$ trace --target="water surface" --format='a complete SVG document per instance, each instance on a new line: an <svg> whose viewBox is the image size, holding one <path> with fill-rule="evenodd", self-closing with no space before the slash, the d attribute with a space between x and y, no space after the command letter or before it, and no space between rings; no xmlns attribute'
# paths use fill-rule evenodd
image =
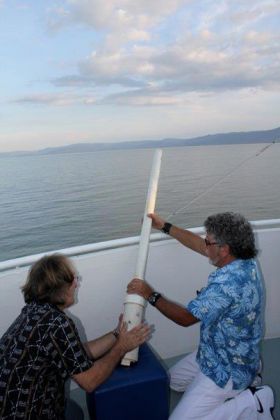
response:
<svg viewBox="0 0 280 420"><path fill-rule="evenodd" d="M0 239L1 261L26 255L73 246L136 235L140 232L154 150L149 149L70 154L5 158L0 159L0 193L1 199L0 214L1 228ZM279 180L280 144L274 144L258 156L256 156L265 145L251 145L203 146L164 149L156 208L163 217L169 216L170 222L187 227L201 226L204 220L209 214L220 211L237 211L242 213L252 221L267 218L279 218L280 201ZM197 197L201 198L190 204Z"/></svg>

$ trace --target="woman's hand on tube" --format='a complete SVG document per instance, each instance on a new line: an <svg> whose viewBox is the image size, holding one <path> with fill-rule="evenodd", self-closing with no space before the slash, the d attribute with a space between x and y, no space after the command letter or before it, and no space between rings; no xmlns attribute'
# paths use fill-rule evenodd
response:
<svg viewBox="0 0 280 420"><path fill-rule="evenodd" d="M127 324L123 321L120 327L119 335L116 346L117 345L121 347L124 353L126 353L132 350L142 344L150 338L151 332L151 327L144 323L141 324L133 328L129 331L127 329Z"/></svg>

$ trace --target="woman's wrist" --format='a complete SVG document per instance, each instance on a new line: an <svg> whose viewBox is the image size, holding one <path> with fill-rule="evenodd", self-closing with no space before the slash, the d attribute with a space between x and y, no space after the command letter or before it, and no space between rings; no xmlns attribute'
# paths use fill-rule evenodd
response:
<svg viewBox="0 0 280 420"><path fill-rule="evenodd" d="M118 328L115 328L111 333L113 334L116 339L120 338L119 337L119 332Z"/></svg>

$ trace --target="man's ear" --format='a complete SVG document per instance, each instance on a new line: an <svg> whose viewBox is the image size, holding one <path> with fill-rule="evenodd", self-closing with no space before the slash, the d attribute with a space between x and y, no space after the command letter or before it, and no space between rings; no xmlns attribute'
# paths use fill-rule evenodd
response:
<svg viewBox="0 0 280 420"><path fill-rule="evenodd" d="M220 254L222 257L226 257L231 255L230 250L230 248L228 244L223 244L225 245L220 246Z"/></svg>

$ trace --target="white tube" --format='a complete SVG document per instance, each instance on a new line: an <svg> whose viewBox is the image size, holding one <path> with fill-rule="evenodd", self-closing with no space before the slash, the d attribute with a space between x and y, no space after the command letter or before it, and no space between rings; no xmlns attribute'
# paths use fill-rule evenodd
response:
<svg viewBox="0 0 280 420"><path fill-rule="evenodd" d="M149 247L149 243L152 220L146 215L154 212L156 200L157 192L160 170L162 153L162 149L157 149L154 154L153 162L152 167L150 178L148 191L146 201L146 205L144 213L142 226L139 245L138 256L135 273L135 277L142 279L144 279L146 268Z"/></svg>
<svg viewBox="0 0 280 420"><path fill-rule="evenodd" d="M145 275L149 247L149 243L152 220L146 215L154 212L161 164L162 150L159 149L155 151L153 161L145 207L139 245L137 262L136 264L135 277L142 279L144 279ZM124 304L124 320L127 324L129 330L141 323L144 317L144 311L146 303L145 299L139 295L131 294L127 294ZM122 365L128 366L133 362L137 362L138 358L138 347L125 355L121 362Z"/></svg>

